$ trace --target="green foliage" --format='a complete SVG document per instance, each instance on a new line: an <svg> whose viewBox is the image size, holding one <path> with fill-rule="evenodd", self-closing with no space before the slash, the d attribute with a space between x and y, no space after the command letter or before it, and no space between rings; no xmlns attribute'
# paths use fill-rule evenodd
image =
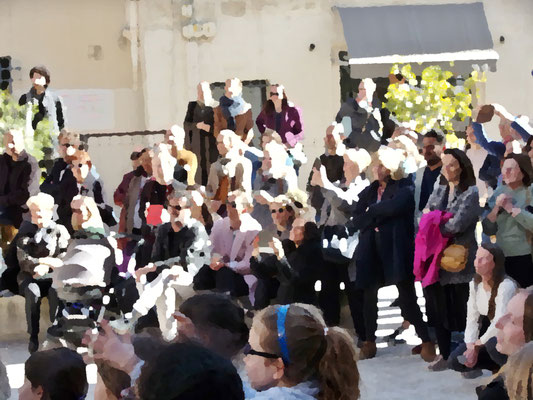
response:
<svg viewBox="0 0 533 400"><path fill-rule="evenodd" d="M443 131L447 133L447 141L452 143L457 141L454 130L453 121L462 121L471 116L472 90L476 82L485 81L485 76L474 71L462 84L454 86L449 82L453 76L452 72L443 70L438 66L429 66L422 71L420 82L412 71L411 65L407 64L401 67L394 65L391 70L391 75L401 73L405 79L404 83L399 82L390 84L385 95L387 102L383 105L394 114L398 121L409 124L410 128L422 134L432 129Z"/></svg>
<svg viewBox="0 0 533 400"><path fill-rule="evenodd" d="M3 133L10 129L18 129L24 132L26 151L35 157L39 161L44 158L43 148L52 148L52 136L58 134L53 131L53 125L46 117L39 123L35 132L32 128L31 121L34 115L38 112L38 105L30 103L20 106L15 98L7 91L0 91L0 132ZM0 148L4 145L0 142Z"/></svg>

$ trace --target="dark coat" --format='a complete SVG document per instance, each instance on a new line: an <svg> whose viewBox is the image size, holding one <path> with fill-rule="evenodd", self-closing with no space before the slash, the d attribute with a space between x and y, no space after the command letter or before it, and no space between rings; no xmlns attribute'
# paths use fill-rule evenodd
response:
<svg viewBox="0 0 533 400"><path fill-rule="evenodd" d="M31 165L27 158L15 162L8 154L5 153L0 156L0 221L2 224L11 225L18 229L22 221L22 216L26 209L25 204L29 197L29 186L32 170Z"/></svg>
<svg viewBox="0 0 533 400"><path fill-rule="evenodd" d="M389 180L382 197L381 201L377 204L377 191L380 184L376 181L362 191L351 221L347 225L350 231L359 230L359 242L354 255L354 259L356 266L356 285L360 288L367 288L377 285L381 286L396 284L408 279L413 280L414 235L414 212L415 208L414 189L411 179L407 178L399 181ZM378 232L374 229L378 227Z"/></svg>
<svg viewBox="0 0 533 400"><path fill-rule="evenodd" d="M72 213L70 204L74 196L75 196L79 193L74 175L63 158L57 158L50 173L40 187L41 192L46 193L54 197L54 202L57 206L58 222L66 227L70 233L73 233L71 222Z"/></svg>
<svg viewBox="0 0 533 400"><path fill-rule="evenodd" d="M198 167L195 178L196 182L200 182L204 185L206 185L211 164L215 162L218 158L219 154L216 144L216 139L214 133L214 111L212 107L204 105L196 101L189 102L183 126L186 133L185 142L185 148L195 153L198 159ZM200 122L203 122L212 128L208 131L200 130L195 125Z"/></svg>
<svg viewBox="0 0 533 400"><path fill-rule="evenodd" d="M346 146L350 148L363 148L371 153L377 151L382 143L386 145L386 140L391 136L394 129L394 125L390 119L390 112L386 109L380 107L378 98L374 98L372 104L373 108L379 110L383 127L380 138L380 126L378 121L370 114L358 104L354 98L349 98L346 102L342 104L340 109L335 118L336 122L340 123L344 117L349 117L351 121L351 132L344 132L348 136L345 142ZM371 130L375 132L375 136L371 134Z"/></svg>

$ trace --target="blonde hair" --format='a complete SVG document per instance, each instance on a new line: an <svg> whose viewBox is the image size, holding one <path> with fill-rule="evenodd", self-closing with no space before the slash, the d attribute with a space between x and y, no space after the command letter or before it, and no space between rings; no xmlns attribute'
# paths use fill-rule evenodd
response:
<svg viewBox="0 0 533 400"><path fill-rule="evenodd" d="M28 208L33 207L31 206L36 205L41 208L48 209L53 209L54 207L54 199L51 195L41 192L40 192L35 195L30 197L27 201L26 204Z"/></svg>
<svg viewBox="0 0 533 400"><path fill-rule="evenodd" d="M509 357L509 358L506 364L505 383L508 395L510 400L528 400L533 398L533 341L525 344L521 350Z"/></svg>
<svg viewBox="0 0 533 400"><path fill-rule="evenodd" d="M77 195L72 199L71 205L77 205L80 207L85 206L90 214L89 219L81 224L81 228L85 229L92 228L100 229L104 229L103 221L102 221L99 210L95 201L92 197L87 196Z"/></svg>
<svg viewBox="0 0 533 400"><path fill-rule="evenodd" d="M370 154L364 149L354 149L350 148L345 151L345 154L352 163L357 164L360 173L364 172L368 168L372 161Z"/></svg>

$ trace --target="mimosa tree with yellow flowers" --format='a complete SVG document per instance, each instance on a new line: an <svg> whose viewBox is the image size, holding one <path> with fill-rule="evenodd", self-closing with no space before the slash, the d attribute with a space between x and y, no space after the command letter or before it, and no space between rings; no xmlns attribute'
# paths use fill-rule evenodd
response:
<svg viewBox="0 0 533 400"><path fill-rule="evenodd" d="M410 63L402 66L394 65L390 71L392 75L402 74L403 80L389 84L388 90L384 97L388 100L383 104L395 117L400 123L404 123L414 130L422 134L432 129L439 130L446 133L446 141L453 147L457 146L458 140L455 134L453 121L462 121L471 116L472 94L475 83L485 81L485 74L473 70L469 77L465 79L464 83L453 86L450 80L455 76L452 72L444 70L439 66L430 66L424 69L419 79L412 71Z"/></svg>

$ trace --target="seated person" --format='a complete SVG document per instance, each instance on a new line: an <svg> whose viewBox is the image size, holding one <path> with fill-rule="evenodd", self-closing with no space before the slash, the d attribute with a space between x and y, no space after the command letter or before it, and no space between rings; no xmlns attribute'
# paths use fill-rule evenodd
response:
<svg viewBox="0 0 533 400"><path fill-rule="evenodd" d="M72 192L76 194L92 197L97 205L103 222L110 227L117 224L117 220L114 214L112 207L105 202L105 194L102 182L98 174L94 169L89 154L85 151L77 151L74 155L71 161L71 167L77 186L75 191Z"/></svg>
<svg viewBox="0 0 533 400"><path fill-rule="evenodd" d="M53 197L43 192L29 198L27 203L31 216L31 221L24 221L13 243L8 252L6 259L11 269L18 270L17 280L19 287L19 293L25 297L28 331L30 335L29 353L37 351L39 345L38 341L41 299L48 296L51 323L54 321L58 304L56 291L52 288L52 279L50 273L50 265L60 262L65 253L70 237L66 227L55 223L52 219L53 215L54 201Z"/></svg>
<svg viewBox="0 0 533 400"><path fill-rule="evenodd" d="M520 289L517 294L507 303L507 311L498 321L496 325L497 333L497 339L496 350L500 353L509 356L511 356L520 351L525 345L533 340L533 288ZM476 388L477 395L479 400L502 400L509 399L502 375L498 373L488 385ZM506 363L501 370L506 370Z"/></svg>
<svg viewBox="0 0 533 400"><path fill-rule="evenodd" d="M496 371L504 364L507 358L496 350L496 323L505 313L508 302L517 292L517 284L505 274L505 258L501 249L495 245L484 242L478 249L475 261L476 274L474 280L470 284L470 294L467 305L467 317L465 335L465 342L457 347L452 353L448 361L449 368L462 372L464 377L473 378L481 375L481 369ZM465 360L460 360L462 354Z"/></svg>
<svg viewBox="0 0 533 400"><path fill-rule="evenodd" d="M253 249L253 242L262 228L258 222L248 213L250 202L246 193L240 192L229 193L227 206L228 216L215 222L210 237L212 249L211 254L211 262L209 266L205 266L200 269L194 279L194 290L207 290L214 289L221 292L228 293L235 297L247 296L256 282L256 278L251 274L250 261Z"/></svg>
<svg viewBox="0 0 533 400"><path fill-rule="evenodd" d="M217 137L217 148L220 154L220 158L215 162L211 166L206 187L206 195L211 200L211 209L214 213L218 211L226 202L228 197L228 193L234 191L242 191L246 193L251 193L252 180L251 176L253 168L250 160L241 154L241 149L239 145L240 140L233 131L225 129Z"/></svg>
<svg viewBox="0 0 533 400"><path fill-rule="evenodd" d="M176 297L183 299L190 295L193 278L201 267L210 263L210 245L209 238L202 224L192 217L191 209L194 200L188 191L174 191L169 197L168 212L171 220L156 228L156 239L152 250L151 263L135 272L137 280L143 287L140 297L133 307L132 319L135 320L139 317L147 314L150 309L156 306L158 315L159 325L165 339L171 340L176 334L177 324L172 316L175 311Z"/></svg>
<svg viewBox="0 0 533 400"><path fill-rule="evenodd" d="M75 231L69 243L64 257L61 263L53 266L52 286L56 291L64 309L56 324L48 331L51 336L62 337L69 343L79 346L83 332L88 328L94 328L97 321L102 318L106 309L103 298L108 294L113 277L117 272L116 265L120 264L122 256L113 237L106 237L103 224L97 205L91 197L81 196L76 196L71 203L72 211L72 225Z"/></svg>
<svg viewBox="0 0 533 400"><path fill-rule="evenodd" d="M58 348L49 350L37 352L31 355L25 363L25 380L23 385L19 390L19 399L24 400L41 399L60 400L76 400L85 399L88 391L88 384L86 374L86 366L81 356L72 350L64 348Z"/></svg>

